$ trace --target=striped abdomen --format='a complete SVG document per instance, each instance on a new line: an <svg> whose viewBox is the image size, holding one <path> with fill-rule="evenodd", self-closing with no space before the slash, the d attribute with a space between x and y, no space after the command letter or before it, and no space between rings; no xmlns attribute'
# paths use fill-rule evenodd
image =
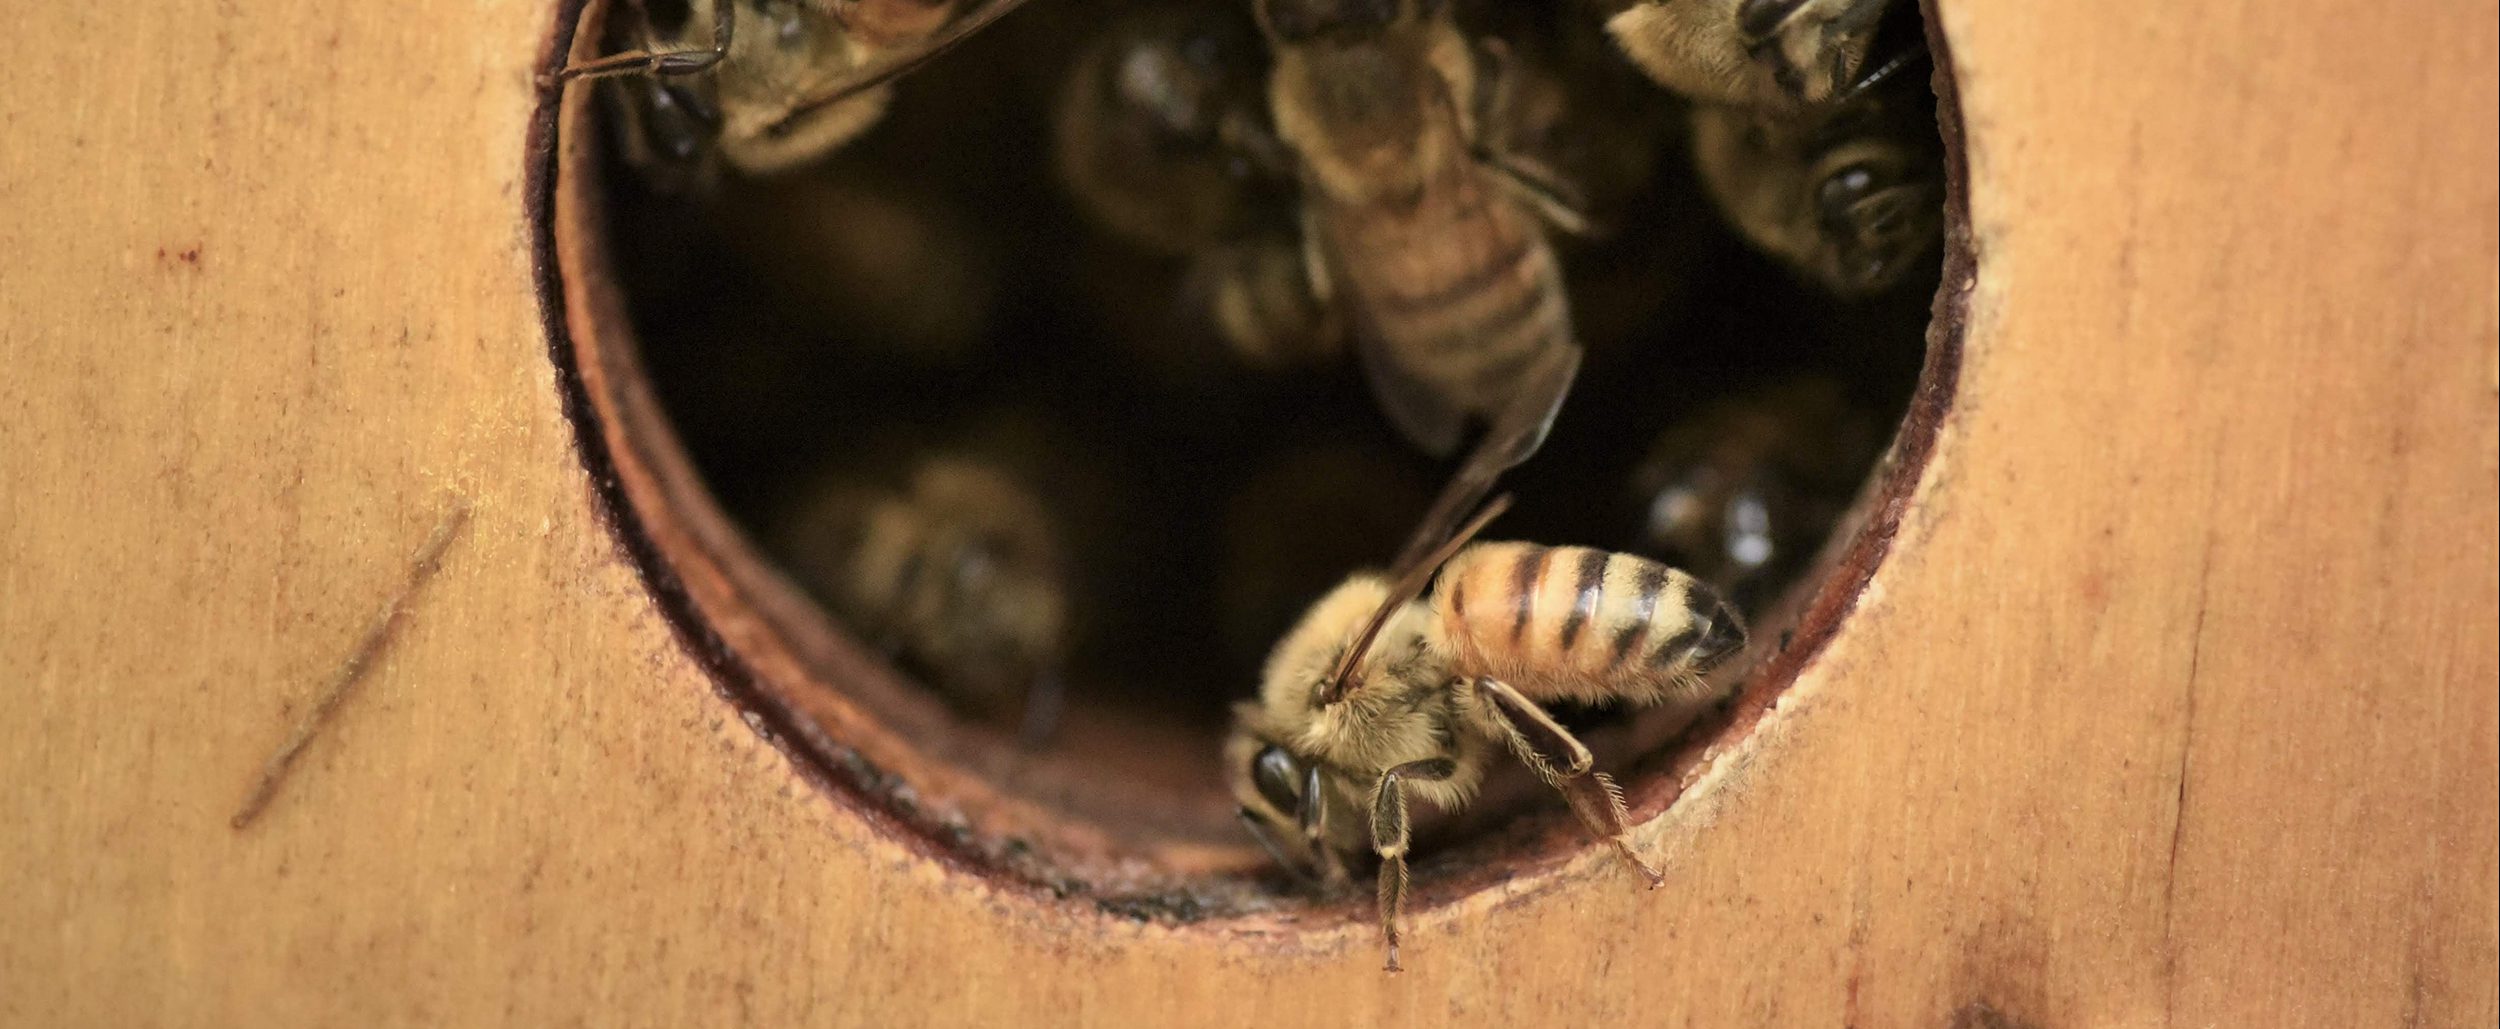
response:
<svg viewBox="0 0 2500 1029"><path fill-rule="evenodd" d="M1343 293L1385 358L1410 378L1441 392L1440 405L1479 415L1498 408L1517 378L1547 349L1572 342L1570 316L1559 265L1540 225L1472 163L1461 161L1435 175L1412 206L1386 202L1327 208L1322 228Z"/></svg>
<svg viewBox="0 0 2500 1029"><path fill-rule="evenodd" d="M1279 236L1260 236L1214 248L1201 254L1191 273L1195 282L1209 297L1208 307L1223 337L1241 359L1264 369L1307 365L1336 356L1342 347L1342 335L1332 311L1313 293L1304 251L1297 240Z"/></svg>
<svg viewBox="0 0 2500 1029"><path fill-rule="evenodd" d="M1477 544L1459 553L1443 569L1431 604L1453 655L1452 674L1461 677L1489 676L1504 681L1532 699L1650 704L1695 691L1701 674L1743 645L1744 630L1737 615L1707 586L1688 574L1634 555L1585 548L1504 542Z"/></svg>

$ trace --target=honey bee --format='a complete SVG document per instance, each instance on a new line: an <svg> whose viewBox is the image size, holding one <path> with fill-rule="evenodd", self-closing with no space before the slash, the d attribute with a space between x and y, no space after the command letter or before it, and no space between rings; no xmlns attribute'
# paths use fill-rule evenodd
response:
<svg viewBox="0 0 2500 1029"><path fill-rule="evenodd" d="M1166 254L1188 254L1232 237L1268 214L1259 208L1287 204L1262 90L1267 72L1267 55L1247 14L1232 4L1175 4L1136 11L1111 23L1076 59L1053 111L1053 153L1058 175L1088 214L1120 237Z"/></svg>
<svg viewBox="0 0 2500 1029"><path fill-rule="evenodd" d="M624 0L632 16L606 19L607 38L625 49L560 69L556 80L631 78L618 92L624 157L666 188L700 188L717 176L719 160L747 175L772 175L824 157L874 125L890 101L890 82L1027 1L977 0L980 6L958 12L965 0Z"/></svg>
<svg viewBox="0 0 2500 1029"><path fill-rule="evenodd" d="M951 700L989 718L1007 717L1021 702L1024 736L1031 743L1048 734L1062 699L1059 676L1069 642L1069 574L1052 510L1027 484L994 463L972 455L943 453L921 460L898 491L853 478L835 478L803 503L777 534L779 555L790 572L849 626L922 671Z"/></svg>
<svg viewBox="0 0 2500 1029"><path fill-rule="evenodd" d="M1613 234L1631 206L1649 199L1668 139L1681 136L1681 105L1656 103L1654 86L1636 70L1615 59L1615 49L1596 25L1561 6L1499 2L1461 8L1477 52L1480 150L1501 155L1506 164L1525 167L1548 188L1568 191L1564 198L1588 223L1591 238Z"/></svg>
<svg viewBox="0 0 2500 1029"><path fill-rule="evenodd" d="M1412 798L1449 810L1468 803L1497 753L1506 751L1563 795L1583 824L1656 888L1664 879L1628 842L1628 816L1620 792L1585 747L1540 706L1547 701L1641 706L1703 697L1708 673L1743 646L1746 631L1737 613L1700 580L1642 557L1588 548L1470 541L1509 501L1501 496L1454 532L1438 515L1470 504L1544 432L1533 403L1514 403L1438 501L1390 576L1360 572L1320 599L1271 651L1257 700L1238 704L1223 758L1242 821L1281 864L1300 873L1313 868L1331 886L1347 881L1346 857L1369 849L1379 856L1378 896L1389 970L1397 971Z"/></svg>
<svg viewBox="0 0 2500 1029"><path fill-rule="evenodd" d="M1184 295L1195 298L1191 306L1204 310L1236 357L1256 368L1273 369L1312 366L1341 356L1346 332L1338 311L1315 294L1307 266L1306 246L1286 233L1260 233L1207 250L1194 260L1183 287Z"/></svg>
<svg viewBox="0 0 2500 1029"><path fill-rule="evenodd" d="M1783 575L1798 570L1839 517L1875 459L1881 442L1876 418L1850 399L1839 381L1809 378L1717 402L1662 432L1632 477L1644 514L1639 551L1674 562L1717 587L1741 608L1754 608Z"/></svg>
<svg viewBox="0 0 2500 1029"><path fill-rule="evenodd" d="M1693 151L1703 190L1742 236L1813 283L1839 296L1860 299L1896 285L1941 238L1943 192L1940 144L1920 105L1899 90L1870 90L1815 111L1770 114L1733 108L1701 108L1692 115Z"/></svg>
<svg viewBox="0 0 2500 1029"><path fill-rule="evenodd" d="M1343 329L1335 313L1313 294L1302 242L1289 230L1292 202L1287 160L1267 123L1265 49L1248 15L1238 6L1187 4L1144 9L1114 23L1077 59L1054 111L1054 153L1059 176L1081 208L1110 232L1139 246L1189 261L1181 290L1191 312L1205 316L1238 358L1256 367L1279 368L1328 360L1342 351Z"/></svg>
<svg viewBox="0 0 2500 1029"><path fill-rule="evenodd" d="M1301 219L1314 295L1345 310L1375 393L1394 426L1435 457L1454 452L1468 418L1489 418L1506 406L1523 371L1555 351L1578 351L1559 265L1545 233L1548 226L1578 232L1587 226L1564 187L1532 163L1492 148L1496 135L1483 132L1479 100L1504 95L1497 82L1480 82L1480 71L1499 77L1502 65L1479 68L1479 54L1458 31L1445 4L1408 0L1254 0L1253 14L1274 55L1268 93L1272 123L1293 160L1301 190Z"/></svg>
<svg viewBox="0 0 2500 1029"><path fill-rule="evenodd" d="M1620 6L1605 25L1625 54L1659 84L1701 103L1757 109L1784 110L1830 102L1850 91L1867 68L1879 28L1891 0L1633 0Z"/></svg>
<svg viewBox="0 0 2500 1029"><path fill-rule="evenodd" d="M1742 620L1709 586L1682 572L1631 554L1517 542L1464 544L1504 503L1499 499L1450 541L1429 599L1416 599L1435 570L1429 563L1397 581L1360 573L1320 600L1270 655L1258 701L1240 705L1225 756L1242 817L1280 858L1290 852L1277 840L1298 838L1328 881L1344 880L1343 856L1370 849L1380 856L1379 903L1390 971L1398 970L1399 916L1406 887L1411 797L1451 810L1469 801L1497 752L1506 751L1564 796L1577 817L1655 888L1664 877L1631 847L1622 794L1583 745L1542 708L1541 701L1644 706L1705 696L1707 674L1745 643Z"/></svg>

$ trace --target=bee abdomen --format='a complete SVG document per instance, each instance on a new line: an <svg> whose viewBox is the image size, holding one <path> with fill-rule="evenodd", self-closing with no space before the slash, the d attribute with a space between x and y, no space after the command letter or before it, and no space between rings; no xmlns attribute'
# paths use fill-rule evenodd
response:
<svg viewBox="0 0 2500 1029"><path fill-rule="evenodd" d="M1502 395L1511 378L1551 347L1571 341L1570 312L1558 261L1540 229L1519 211L1487 193L1485 184L1469 178L1444 188L1417 218L1367 213L1344 217L1335 243L1349 260L1352 292L1398 363L1420 378L1445 384L1459 393L1451 399L1468 408Z"/></svg>
<svg viewBox="0 0 2500 1029"><path fill-rule="evenodd" d="M1261 367L1278 368L1309 364L1335 355L1342 345L1340 332L1321 300L1312 294L1301 247L1285 239L1259 239L1216 249L1202 256L1192 273L1210 295L1211 312L1225 339L1244 360Z"/></svg>
<svg viewBox="0 0 2500 1029"><path fill-rule="evenodd" d="M1740 620L1716 593L1694 577L1641 557L1582 547L1551 547L1529 543L1487 543L1463 551L1444 570L1435 603L1461 675L1487 675L1507 681L1531 697L1653 702L1690 682L1739 647L1745 637Z"/></svg>
<svg viewBox="0 0 2500 1029"><path fill-rule="evenodd" d="M1535 244L1516 262L1488 268L1479 285L1433 305L1394 309L1384 302L1376 313L1385 333L1396 341L1407 363L1426 368L1447 369L1452 378L1477 382L1513 374L1547 348L1569 338L1569 311L1550 252Z"/></svg>

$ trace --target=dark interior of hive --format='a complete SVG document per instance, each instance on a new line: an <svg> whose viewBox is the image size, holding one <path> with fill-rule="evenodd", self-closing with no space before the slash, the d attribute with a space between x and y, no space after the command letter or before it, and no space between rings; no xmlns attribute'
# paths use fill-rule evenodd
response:
<svg viewBox="0 0 2500 1029"><path fill-rule="evenodd" d="M767 181L726 177L716 199L662 195L617 160L607 173L617 265L650 379L687 451L722 507L771 553L783 549L796 511L829 481L893 482L918 455L995 447L1002 461L1026 463L1067 555L1066 717L1038 752L1070 747L1123 778L1147 777L1193 799L1187 834L1238 843L1213 757L1231 704L1254 691L1267 649L1312 600L1352 571L1387 563L1453 465L1410 447L1385 420L1350 354L1272 370L1238 360L1217 337L1181 260L1136 246L1087 218L1054 168L1052 126L1074 60L1094 35L1142 3L1035 2L904 80L881 123L816 167ZM1808 585L1797 582L1899 422L1921 369L1937 253L1878 296L1839 300L1735 235L1698 188L1685 136L1688 105L1618 61L1582 71L1598 92L1588 132L1642 134L1648 166L1633 188L1598 200L1596 232L1555 237L1587 361L1545 447L1503 482L1517 504L1487 536L1637 552L1685 565L1720 563L1721 583L1756 617ZM1732 405L1824 439L1815 471L1784 473L1770 560L1748 564L1663 544L1651 529L1660 506L1659 448L1708 449ZM1578 5L1513 5L1494 32L1552 32ZM943 675L895 654L906 676ZM1604 712L1570 712L1574 725L1603 725Z"/></svg>

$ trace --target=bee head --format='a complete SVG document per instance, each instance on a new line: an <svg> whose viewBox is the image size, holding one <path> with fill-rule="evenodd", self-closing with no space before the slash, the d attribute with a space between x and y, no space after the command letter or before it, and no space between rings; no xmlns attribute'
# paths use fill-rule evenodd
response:
<svg viewBox="0 0 2500 1029"><path fill-rule="evenodd" d="M1204 146L1213 142L1226 101L1263 87L1265 46L1245 19L1193 18L1153 19L1135 27L1119 43L1101 85L1111 106L1141 119L1168 143Z"/></svg>
<svg viewBox="0 0 2500 1029"><path fill-rule="evenodd" d="M1304 874L1313 859L1307 852L1303 823L1307 810L1302 798L1315 783L1317 767L1244 726L1237 726L1225 749L1225 766L1242 822L1278 864L1297 875Z"/></svg>
<svg viewBox="0 0 2500 1029"><path fill-rule="evenodd" d="M1812 218L1822 249L1823 278L1843 293L1864 296L1893 285L1940 234L1943 197L1941 155L1932 148L1933 133L1918 105L1901 96L1904 87L1896 84L1858 94L1815 115L1802 141L1808 169L1800 199Z"/></svg>
<svg viewBox="0 0 2500 1029"><path fill-rule="evenodd" d="M1935 236L1940 209L1940 188L1911 162L1873 157L1846 162L1830 169L1814 185L1814 208L1822 235L1829 244L1835 278L1846 290L1861 294L1876 292L1894 283Z"/></svg>

